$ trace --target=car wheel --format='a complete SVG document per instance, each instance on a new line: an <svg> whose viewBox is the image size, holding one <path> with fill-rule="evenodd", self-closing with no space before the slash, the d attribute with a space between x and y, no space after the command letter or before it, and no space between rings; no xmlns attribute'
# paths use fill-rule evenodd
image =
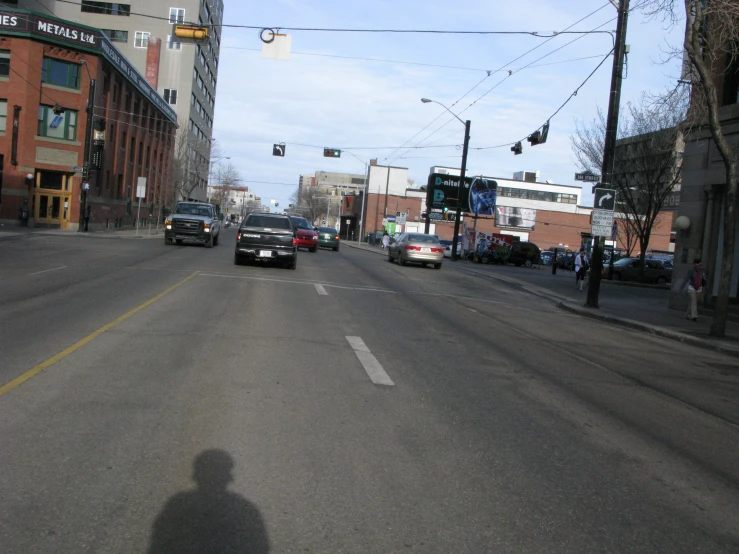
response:
<svg viewBox="0 0 739 554"><path fill-rule="evenodd" d="M338 247L334 247L333 250L334 251L338 251L339 249Z"/></svg>
<svg viewBox="0 0 739 554"><path fill-rule="evenodd" d="M527 268L531 268L533 264L532 264L531 260L527 260L524 262L524 266Z"/></svg>
<svg viewBox="0 0 739 554"><path fill-rule="evenodd" d="M663 276L658 276L656 281L657 285L665 285L667 282L666 278Z"/></svg>
<svg viewBox="0 0 739 554"><path fill-rule="evenodd" d="M388 250L387 260L388 262L393 263L393 261L394 261L390 252Z"/></svg>
<svg viewBox="0 0 739 554"><path fill-rule="evenodd" d="M212 248L214 245L214 237L212 236L210 236L208 240L205 243L205 247L208 248Z"/></svg>
<svg viewBox="0 0 739 554"><path fill-rule="evenodd" d="M402 254L402 253L398 255L398 263L400 266L404 266L408 263L403 259Z"/></svg>
<svg viewBox="0 0 739 554"><path fill-rule="evenodd" d="M291 262L288 263L287 268L293 270L295 270L297 265L297 257L294 257Z"/></svg>
<svg viewBox="0 0 739 554"><path fill-rule="evenodd" d="M620 273L616 272L614 272L613 275L613 279L617 281L621 281L622 280L621 275Z"/></svg>
<svg viewBox="0 0 739 554"><path fill-rule="evenodd" d="M214 246L218 246L219 242L219 234L218 234L213 237L214 245Z"/></svg>
<svg viewBox="0 0 739 554"><path fill-rule="evenodd" d="M481 257L481 263L485 264L489 264L490 263L490 259L488 255L487 254L483 254Z"/></svg>
<svg viewBox="0 0 739 554"><path fill-rule="evenodd" d="M165 245L172 245L173 242L172 239L166 238L164 240Z"/></svg>
<svg viewBox="0 0 739 554"><path fill-rule="evenodd" d="M234 265L242 265L242 261L241 256L237 253L235 253L234 256Z"/></svg>
<svg viewBox="0 0 739 554"><path fill-rule="evenodd" d="M316 253L318 249L317 245L316 247L310 248L309 249L310 252L312 253Z"/></svg>
<svg viewBox="0 0 739 554"><path fill-rule="evenodd" d="M426 268L427 267L427 263L423 262L421 264L422 268Z"/></svg>
<svg viewBox="0 0 739 554"><path fill-rule="evenodd" d="M183 240L181 239L176 239L176 243L177 245L181 245L183 244Z"/></svg>
<svg viewBox="0 0 739 554"><path fill-rule="evenodd" d="M433 267L437 270L441 269L442 264L440 263L435 263Z"/></svg>

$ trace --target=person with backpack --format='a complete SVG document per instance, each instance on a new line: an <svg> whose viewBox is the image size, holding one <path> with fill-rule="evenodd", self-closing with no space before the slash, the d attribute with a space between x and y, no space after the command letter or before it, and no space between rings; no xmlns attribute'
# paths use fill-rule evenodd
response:
<svg viewBox="0 0 739 554"><path fill-rule="evenodd" d="M686 276L680 288L681 292L686 286L689 297L688 309L687 307L686 318L696 322L698 313L697 307L698 295L702 293L704 288L707 284L706 276L702 268L702 263L700 259L695 259L693 263L693 267Z"/></svg>

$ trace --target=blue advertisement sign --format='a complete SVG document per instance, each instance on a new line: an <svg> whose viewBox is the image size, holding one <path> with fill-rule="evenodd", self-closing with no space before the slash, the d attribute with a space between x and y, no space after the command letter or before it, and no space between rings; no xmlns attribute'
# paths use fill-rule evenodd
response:
<svg viewBox="0 0 739 554"><path fill-rule="evenodd" d="M427 204L433 209L442 209L446 207L450 210L456 210L460 204L462 212L480 215L495 215L498 182L493 179L481 176L475 177L466 177L464 187L460 187L460 177L446 174L431 174L428 179L427 190Z"/></svg>

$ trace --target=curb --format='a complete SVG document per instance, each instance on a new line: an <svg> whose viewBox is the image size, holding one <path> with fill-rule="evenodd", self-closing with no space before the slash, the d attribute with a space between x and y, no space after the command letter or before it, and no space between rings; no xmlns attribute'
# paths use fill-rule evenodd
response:
<svg viewBox="0 0 739 554"><path fill-rule="evenodd" d="M594 311L590 309L580 308L561 301L556 305L560 309L586 317L645 332L653 335L706 349L715 351L735 357L739 357L739 348L725 344L713 343L701 338L675 331L629 319Z"/></svg>

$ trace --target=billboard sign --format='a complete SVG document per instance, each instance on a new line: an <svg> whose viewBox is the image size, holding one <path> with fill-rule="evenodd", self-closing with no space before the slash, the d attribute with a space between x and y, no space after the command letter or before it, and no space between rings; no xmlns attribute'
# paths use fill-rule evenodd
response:
<svg viewBox="0 0 739 554"><path fill-rule="evenodd" d="M430 208L439 209L448 208L455 211L459 204L463 212L481 215L494 215L497 196L497 181L484 177L466 177L464 187L460 187L460 176L433 173L429 177L427 187L427 202Z"/></svg>
<svg viewBox="0 0 739 554"><path fill-rule="evenodd" d="M495 226L503 228L510 228L528 230L535 230L536 210L534 209L520 208L516 207L498 206L495 211Z"/></svg>

